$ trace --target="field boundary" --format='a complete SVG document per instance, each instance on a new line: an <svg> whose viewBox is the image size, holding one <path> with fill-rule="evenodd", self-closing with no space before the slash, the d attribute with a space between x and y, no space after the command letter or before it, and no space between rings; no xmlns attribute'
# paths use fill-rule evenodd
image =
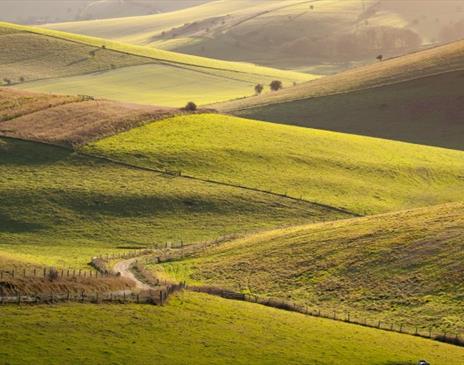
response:
<svg viewBox="0 0 464 365"><path fill-rule="evenodd" d="M380 320L370 320L358 316L354 316L349 312L342 312L318 308L313 308L282 299L238 292L228 289L213 286L203 285L189 285L185 282L181 282L177 285L182 285L186 290L203 293L220 297L225 299L243 301L292 312L296 312L305 315L333 320L376 329L410 335L447 343L458 346L464 347L464 334L448 332L437 331L432 328L424 328L420 326L390 323ZM151 258L151 263L158 264L185 258L185 254L181 252L181 255L167 256L156 256ZM175 282L164 280L169 285L173 285ZM143 274L146 270L138 270ZM145 282L150 283L149 277ZM163 281L155 277L158 282ZM153 275L150 271L148 275Z"/></svg>
<svg viewBox="0 0 464 365"><path fill-rule="evenodd" d="M304 199L301 197L296 197L288 195L284 193L273 192L251 187L208 179L193 176L184 174L180 171L175 171L165 170L135 165L118 160L103 156L84 152L78 149L74 149L67 146L17 137L7 136L0 134L0 138L32 143L38 143L46 146L50 146L63 149L69 152L74 152L76 155L89 158L93 158L129 168L151 172L163 175L167 175L172 177L176 177L199 181L216 185L231 187L270 195L310 204L325 209L330 210L351 216L350 218L363 217L363 215L340 208L317 202Z"/></svg>

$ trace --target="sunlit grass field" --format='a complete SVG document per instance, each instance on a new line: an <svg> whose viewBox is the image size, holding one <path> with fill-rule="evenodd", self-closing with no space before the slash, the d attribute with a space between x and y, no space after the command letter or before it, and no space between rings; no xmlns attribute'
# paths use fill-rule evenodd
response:
<svg viewBox="0 0 464 365"><path fill-rule="evenodd" d="M314 364L329 365L336 364L378 365L397 364L412 365L424 358L434 365L458 365L464 362L464 349L419 338L376 330L323 319L309 317L243 302L228 301L199 294L186 293L172 298L167 306L162 307L134 305L72 305L24 307L3 307L0 319L0 333L2 337L2 360L11 365L29 363L39 364L62 363L72 364L93 363L170 364Z"/></svg>
<svg viewBox="0 0 464 365"><path fill-rule="evenodd" d="M462 306L464 291L462 265L464 258L464 245L461 239L464 232L464 203L454 203L375 216L269 231L234 240L196 258L159 265L152 265L152 269L194 284L205 283L244 292L294 301L326 312L351 313L351 317L359 320L382 321L387 324L415 326L426 332L431 328L438 333L448 332L464 334L464 310Z"/></svg>
<svg viewBox="0 0 464 365"><path fill-rule="evenodd" d="M24 89L39 92L50 92L64 94L83 94L108 99L143 104L150 104L177 107L184 107L188 101L192 101L200 105L254 95L254 88L257 83L269 84L273 78L260 75L240 74L236 75L228 72L212 70L206 73L200 67L179 67L175 65L163 64L158 63L120 68L115 70L92 74L43 80L16 85L17 89ZM284 82L287 87L292 84L291 80L285 78Z"/></svg>
<svg viewBox="0 0 464 365"><path fill-rule="evenodd" d="M113 158L136 165L164 169L178 170L187 175L276 192L344 209L359 214L369 214L459 200L464 198L464 180L461 175L464 168L464 152L455 151L310 129L279 125L214 114L204 114L189 116L180 116L149 124L85 146L84 151Z"/></svg>
<svg viewBox="0 0 464 365"><path fill-rule="evenodd" d="M147 47L131 45L112 41L49 30L41 28L22 26L0 22L0 44L6 51L0 55L0 74L3 84L10 85L6 80L16 87L28 90L70 94L89 95L124 101L182 107L190 100L200 104L208 104L254 95L254 85L260 83L267 85L274 79L281 80L285 86L316 78L313 75L258 66L251 64L224 61L180 54Z"/></svg>
<svg viewBox="0 0 464 365"><path fill-rule="evenodd" d="M331 220L348 216L310 204L267 194L218 185L134 169L91 158L79 156L68 150L29 142L23 142L7 139L0 139L0 256L10 259L57 266L85 266L92 256L113 251L182 241L186 244L202 240L214 239L225 234L238 233L306 222Z"/></svg>

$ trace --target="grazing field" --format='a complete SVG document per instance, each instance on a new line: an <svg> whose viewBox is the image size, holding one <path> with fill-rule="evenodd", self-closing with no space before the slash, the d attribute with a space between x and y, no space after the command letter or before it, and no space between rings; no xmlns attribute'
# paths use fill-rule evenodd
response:
<svg viewBox="0 0 464 365"><path fill-rule="evenodd" d="M255 85L259 82L269 84L272 79L266 76L246 75L237 75L219 71L204 72L199 67L180 67L176 65L162 64L148 64L146 65L127 67L107 72L43 80L16 85L17 88L40 92L49 92L65 94L82 94L125 102L160 105L174 107L184 107L188 101L192 101L201 105L253 95ZM285 80L286 85L290 84L290 80Z"/></svg>
<svg viewBox="0 0 464 365"><path fill-rule="evenodd" d="M225 234L240 233L306 222L332 220L349 216L327 208L272 195L151 172L110 163L106 161L80 156L66 149L29 142L0 138L0 257L43 265L54 265L60 267L84 267L92 256L172 241L189 243L201 240L214 239Z"/></svg>
<svg viewBox="0 0 464 365"><path fill-rule="evenodd" d="M82 101L82 98L74 96L64 96L58 95L40 94L8 88L0 88L0 123L20 116L56 106L69 103Z"/></svg>
<svg viewBox="0 0 464 365"><path fill-rule="evenodd" d="M25 104L17 109L15 96L20 93L10 88L2 92L0 88L0 94L6 96L6 105L11 104L11 109L0 109L0 135L45 142L62 145L73 146L118 133L140 125L145 122L184 113L182 111L170 108L130 104L104 100L76 100L72 97L60 97L55 95L26 93L27 99L22 98L19 102ZM14 118L13 117L20 114L24 114ZM2 122L2 117L7 120ZM28 101L32 101L30 106Z"/></svg>
<svg viewBox="0 0 464 365"><path fill-rule="evenodd" d="M335 309L340 313L350 312L352 318L378 320L398 326L402 323L412 326L417 325L424 331L433 328L450 333L464 333L464 309L461 304L464 293L464 273L462 265L464 258L464 244L461 238L464 233L464 203L449 204L375 216L310 225L266 232L234 240L210 251L208 255L163 265L166 272L179 278L216 285L240 291L290 300L330 312Z"/></svg>
<svg viewBox="0 0 464 365"><path fill-rule="evenodd" d="M314 75L268 68L249 64L223 61L179 54L147 47L137 46L102 39L0 22L0 28L8 31L0 33L0 46L7 50L0 55L0 80L6 86L12 85L28 90L72 94L90 95L131 102L182 107L188 101L194 101L198 104L206 104L253 95L256 83L268 84L275 79L281 80L285 86L314 79Z"/></svg>
<svg viewBox="0 0 464 365"><path fill-rule="evenodd" d="M435 42L455 40L446 34L443 30L462 20L462 14L456 10L456 1L431 1L409 0L405 2L382 0L331 0L313 1L291 0L283 1L235 0L230 1L213 1L203 5L174 12L144 16L99 20L70 22L58 24L46 24L47 28L113 39L141 45L173 50L184 53L237 61L244 61L284 68L300 69L318 73L331 73L358 63L373 62L380 52L386 56L397 55Z"/></svg>
<svg viewBox="0 0 464 365"><path fill-rule="evenodd" d="M276 192L343 209L359 214L369 214L459 200L464 198L464 152L455 151L357 136L261 122L214 114L203 114L187 116L178 116L146 125L84 146L83 151L123 161L134 165L179 171L187 175Z"/></svg>
<svg viewBox="0 0 464 365"><path fill-rule="evenodd" d="M452 43L418 52L407 54L403 56L389 59L369 65L355 68L316 80L300 84L294 87L285 89L275 92L215 105L214 107L223 112L228 112L252 108L261 107L282 102L282 107L288 102L299 100L307 100L311 103L311 98L336 94L344 93L406 81L453 71L459 71L464 70L464 41L458 41ZM288 108L292 108L292 104L287 104Z"/></svg>
<svg viewBox="0 0 464 365"><path fill-rule="evenodd" d="M410 81L345 93L267 105L260 107L236 111L236 115L249 118L314 128L376 137L455 149L464 150L464 118L462 84L464 77L464 71L456 71L433 76L425 77Z"/></svg>
<svg viewBox="0 0 464 365"><path fill-rule="evenodd" d="M167 306L161 307L145 305L83 305L79 304L48 307L4 307L0 319L0 333L2 337L2 359L10 365L27 363L46 364L53 362L64 362L68 364L97 363L120 363L143 364L151 363L175 365L180 364L266 364L313 364L330 365L335 364L384 365L391 364L412 365L424 357L434 365L458 365L464 362L464 352L462 348L409 336L386 332L323 319L313 318L241 302L228 301L199 294L186 293L173 297Z"/></svg>

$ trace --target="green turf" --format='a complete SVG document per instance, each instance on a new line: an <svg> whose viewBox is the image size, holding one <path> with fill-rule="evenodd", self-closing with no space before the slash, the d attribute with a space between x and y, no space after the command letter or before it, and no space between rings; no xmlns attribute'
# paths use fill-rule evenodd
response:
<svg viewBox="0 0 464 365"><path fill-rule="evenodd" d="M464 232L464 204L458 203L349 220L311 225L262 233L233 241L198 258L151 267L183 280L211 284L221 287L294 301L330 313L335 309L341 316L350 311L351 317L359 320L382 321L386 324L393 324L398 328L402 323L413 331L416 324L424 333L433 327L433 331L464 334L464 313L461 301L464 294L463 278L461 263L464 258L463 242L460 238Z"/></svg>
<svg viewBox="0 0 464 365"><path fill-rule="evenodd" d="M464 362L464 349L410 336L380 331L328 320L313 318L247 303L230 301L198 294L181 294L164 307L128 305L66 305L51 307L4 307L0 319L0 333L2 337L2 362L10 365L27 363L42 364L58 363L75 364L89 363L98 364L170 364L311 364L330 365L334 364L381 365L393 364L414 365L420 359L424 358L434 365L458 365Z"/></svg>
<svg viewBox="0 0 464 365"><path fill-rule="evenodd" d="M335 309L339 316L346 316L346 311L358 320L382 321L386 325L394 324L397 329L402 323L413 332L416 324L423 333L432 328L434 332L464 333L464 309L461 304L464 293L464 278L461 264L464 259L464 245L461 239L464 229L464 203L446 205L328 223L324 223L267 232L232 241L197 258L154 267L182 280L211 284L221 287L294 301L330 313Z"/></svg>
<svg viewBox="0 0 464 365"><path fill-rule="evenodd" d="M462 175L464 164L464 153L455 151L343 134L273 124L214 114L181 116L149 124L118 135L101 140L84 147L84 151L107 156L137 165L164 169L179 170L188 175L277 192L344 209L360 214L375 213L464 199L464 182Z"/></svg>
<svg viewBox="0 0 464 365"><path fill-rule="evenodd" d="M129 168L86 157L79 157L67 150L28 142L0 139L0 256L31 262L64 266L86 265L92 256L123 247L137 247L163 243L170 241L190 243L195 241L216 238L225 234L243 232L311 221L331 220L347 216L306 203L241 189L216 185Z"/></svg>
<svg viewBox="0 0 464 365"><path fill-rule="evenodd" d="M254 86L258 83L269 84L273 79L266 76L243 74L236 74L212 70L206 73L197 67L182 67L166 64L149 64L122 68L97 74L93 74L44 80L17 85L16 88L39 92L50 92L64 94L79 94L90 95L107 99L136 103L178 107L184 107L188 101L192 101L200 105L209 104L215 102L224 101L254 94ZM286 85L291 84L292 80L284 80Z"/></svg>

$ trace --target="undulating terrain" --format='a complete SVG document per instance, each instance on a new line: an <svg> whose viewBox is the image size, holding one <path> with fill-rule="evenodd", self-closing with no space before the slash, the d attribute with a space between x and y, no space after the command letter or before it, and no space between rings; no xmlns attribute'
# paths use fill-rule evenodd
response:
<svg viewBox="0 0 464 365"><path fill-rule="evenodd" d="M267 85L274 79L280 80L287 86L314 78L316 76L290 71L285 71L248 64L216 60L116 42L102 39L0 22L0 45L5 51L0 54L0 81L5 86L14 86L20 89L54 93L92 96L133 103L180 107L191 101L197 104L206 104L253 95L255 84L260 83Z"/></svg>
<svg viewBox="0 0 464 365"><path fill-rule="evenodd" d="M463 8L457 1L260 0L178 1L101 1L44 5L41 12L0 3L0 18L26 23L46 23L39 27L0 22L0 297L0 364L297 364L416 365L423 358L431 365L462 365L464 361L464 265L464 123L462 82L464 78Z"/></svg>
<svg viewBox="0 0 464 365"><path fill-rule="evenodd" d="M453 0L431 1L410 0L406 1L384 0L295 0L277 1L257 0L209 1L199 6L171 12L144 16L50 24L45 27L69 32L108 38L130 43L172 50L183 53L230 60L251 62L281 68L297 69L319 74L330 74L348 67L374 61L376 56L381 54L386 58L444 42L452 41L464 37L464 9L461 3Z"/></svg>
<svg viewBox="0 0 464 365"><path fill-rule="evenodd" d="M164 265L166 271L183 279L191 280L247 292L279 298L287 298L299 303L330 311L348 312L354 317L384 321L388 323L417 325L424 329L439 328L443 331L464 331L462 299L464 294L464 276L462 265L464 250L461 238L464 232L464 204L455 203L348 220L294 227L256 234L241 238L220 247L198 258Z"/></svg>

